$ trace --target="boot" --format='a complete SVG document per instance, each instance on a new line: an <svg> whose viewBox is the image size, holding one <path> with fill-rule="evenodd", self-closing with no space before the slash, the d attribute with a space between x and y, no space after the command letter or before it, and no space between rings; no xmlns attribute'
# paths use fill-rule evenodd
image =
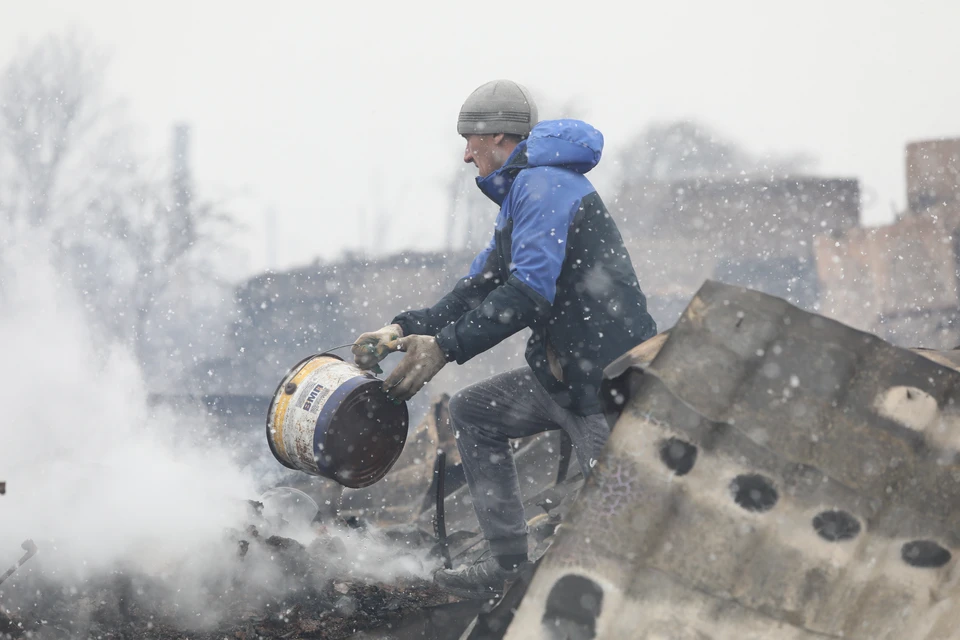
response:
<svg viewBox="0 0 960 640"><path fill-rule="evenodd" d="M503 569L495 556L482 556L474 564L456 569L441 569L434 574L434 581L441 588L456 596L473 599L482 599L498 597L502 595L504 591L505 583L513 581L519 577L521 570L528 566L530 562L524 562L512 569Z"/></svg>

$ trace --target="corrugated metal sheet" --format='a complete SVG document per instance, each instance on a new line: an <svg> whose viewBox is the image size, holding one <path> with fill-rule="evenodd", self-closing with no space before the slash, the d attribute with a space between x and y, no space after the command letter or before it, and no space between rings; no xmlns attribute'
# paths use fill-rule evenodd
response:
<svg viewBox="0 0 960 640"><path fill-rule="evenodd" d="M929 359L758 292L706 282L649 367L629 354L608 369L607 405L616 425L604 454L538 570L506 638L628 638L676 640L803 638L921 639L960 638L956 552L960 544L960 468L956 454L960 420L960 374Z"/></svg>

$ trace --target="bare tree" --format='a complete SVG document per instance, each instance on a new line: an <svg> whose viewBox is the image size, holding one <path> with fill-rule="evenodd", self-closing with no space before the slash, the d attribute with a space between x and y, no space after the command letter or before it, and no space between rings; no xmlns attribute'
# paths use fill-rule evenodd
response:
<svg viewBox="0 0 960 640"><path fill-rule="evenodd" d="M0 80L0 159L4 168L0 205L9 223L53 230L68 222L68 212L74 213L102 187L107 175L113 178L129 169L131 158L122 144L128 134L115 118L119 107L106 101L102 86L105 58L76 35L61 38L49 37L36 46L20 53L6 68Z"/></svg>
<svg viewBox="0 0 960 640"><path fill-rule="evenodd" d="M445 228L445 249L449 251L464 249L477 252L489 241L496 215L496 206L476 187L476 172L474 168L460 163L445 182L449 208Z"/></svg>
<svg viewBox="0 0 960 640"><path fill-rule="evenodd" d="M186 295L210 283L214 268L209 256L217 244L213 238L229 232L232 225L228 217L210 203L192 203L186 207L171 202L162 185L144 179L108 202L97 203L101 223L90 233L72 242L70 254L74 265L82 265L74 280L89 294L97 286L109 295L88 295L90 310L100 317L109 319L110 333L132 344L141 363L150 361L157 348L151 348L151 324L158 322L157 311L161 305L175 306L178 301L170 297ZM97 259L96 265L89 258Z"/></svg>
<svg viewBox="0 0 960 640"><path fill-rule="evenodd" d="M811 157L800 154L785 156L754 156L739 145L719 135L701 124L685 120L669 122L651 124L638 134L626 147L618 159L621 166L621 184L658 181L673 181L704 177L718 178L747 174L780 177L784 175L808 172L815 163Z"/></svg>
<svg viewBox="0 0 960 640"><path fill-rule="evenodd" d="M194 197L188 171L174 170L171 182L153 176L129 149L130 131L123 123L121 108L108 100L102 86L106 60L78 36L51 37L20 53L0 76L0 217L9 229L4 241L13 242L17 232L43 236L50 242L52 261L79 295L95 324L107 337L121 340L133 347L141 363L150 359L149 328L160 304L176 290L182 294L206 279L212 270L207 257L216 237L223 237L230 224L217 207Z"/></svg>

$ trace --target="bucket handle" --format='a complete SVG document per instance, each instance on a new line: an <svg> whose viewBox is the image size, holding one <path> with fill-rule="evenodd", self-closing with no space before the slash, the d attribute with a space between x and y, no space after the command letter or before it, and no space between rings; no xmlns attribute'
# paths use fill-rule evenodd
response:
<svg viewBox="0 0 960 640"><path fill-rule="evenodd" d="M334 351L348 347L357 346L357 343L347 343L349 344L342 345L321 351L321 353L325 353L329 352Z"/></svg>
<svg viewBox="0 0 960 640"><path fill-rule="evenodd" d="M348 344L342 345L325 350L321 351L321 353L327 353L348 347L358 346L358 343L350 343ZM369 370L377 374L382 374L383 372L382 368L377 364L373 365L375 366ZM402 377L399 381L386 391L388 391L395 387L403 379Z"/></svg>
<svg viewBox="0 0 960 640"><path fill-rule="evenodd" d="M401 383L406 376L400 376L402 377L389 387L384 387L384 391L388 393ZM343 345L337 346L323 352L325 353L348 347L356 346L356 342ZM383 373L378 363L372 371L374 371L377 373Z"/></svg>

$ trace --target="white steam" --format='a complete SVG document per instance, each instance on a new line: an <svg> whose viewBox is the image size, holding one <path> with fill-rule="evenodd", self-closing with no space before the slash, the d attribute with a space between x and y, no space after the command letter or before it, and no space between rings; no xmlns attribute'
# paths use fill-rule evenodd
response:
<svg viewBox="0 0 960 640"><path fill-rule="evenodd" d="M221 537L224 527L238 525L246 513L244 499L255 496L255 485L223 451L209 445L203 421L149 408L140 370L129 352L117 346L99 343L91 333L78 303L48 264L23 246L7 248L0 262L0 478L7 482L7 492L0 500L0 560L7 563L20 555L20 542L32 537L45 553L56 552L58 568L100 570L120 562L135 565L173 560L189 548Z"/></svg>
<svg viewBox="0 0 960 640"><path fill-rule="evenodd" d="M236 541L253 517L248 501L259 497L265 479L240 463L209 431L203 415L189 416L149 405L141 371L128 350L105 342L92 334L79 301L35 247L5 247L0 255L0 481L6 481L6 495L0 496L0 572L24 554L19 544L30 537L38 545L41 554L21 571L36 568L70 586L87 577L121 571L160 579L165 597L175 594L177 606L206 617L216 615L214 601L246 584L255 599L283 593L289 586L285 570L264 547L252 544L241 562ZM411 551L373 530L366 534L330 528L324 536L339 541L320 553L322 571L315 578L386 581L429 577L429 562L423 550ZM294 536L306 547L318 539L318 529L307 527Z"/></svg>

